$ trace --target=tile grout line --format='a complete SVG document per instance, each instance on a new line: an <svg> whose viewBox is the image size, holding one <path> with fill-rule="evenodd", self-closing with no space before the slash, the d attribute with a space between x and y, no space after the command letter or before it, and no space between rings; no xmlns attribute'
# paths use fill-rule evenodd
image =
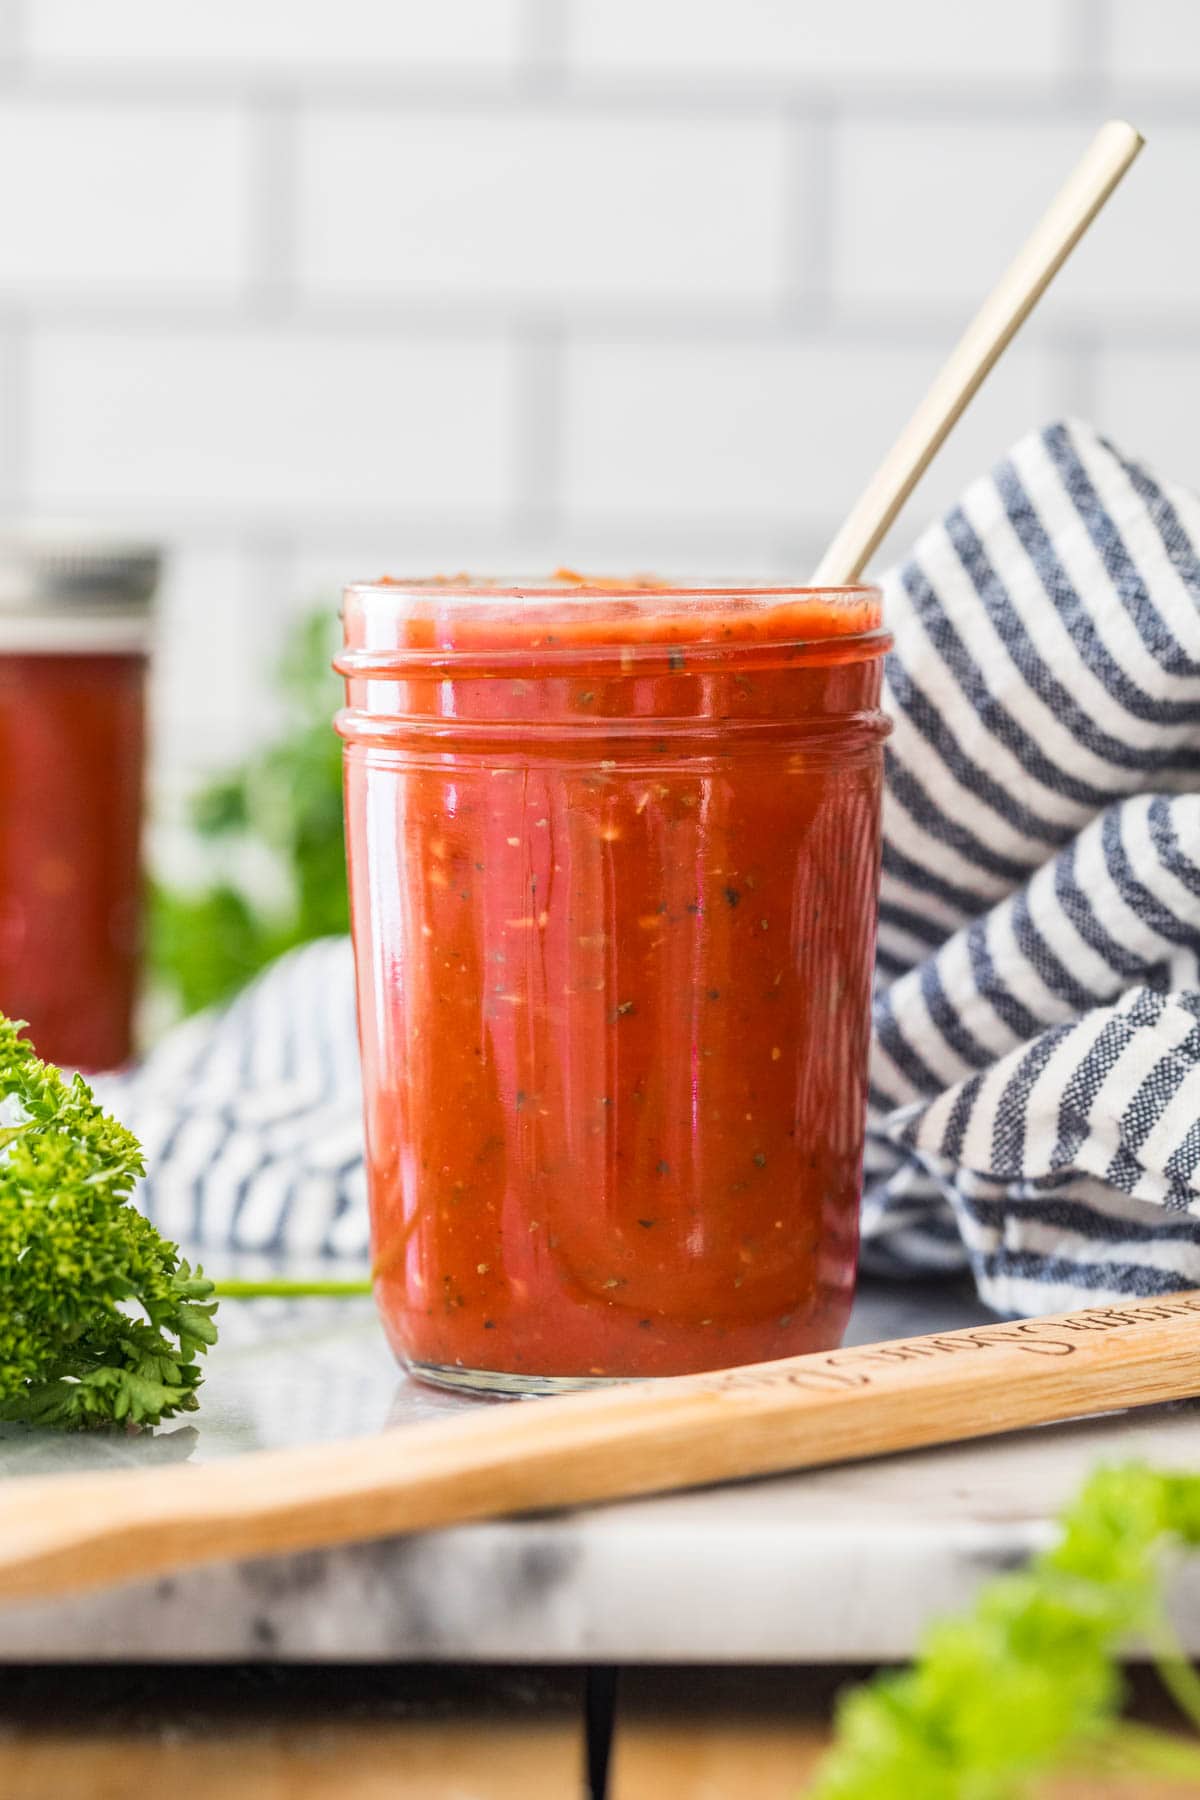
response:
<svg viewBox="0 0 1200 1800"><path fill-rule="evenodd" d="M409 540L424 538L444 544L447 538L520 550L531 531L545 532L559 524L557 501L542 501L535 516L518 507L499 517L471 507L455 513L428 507L399 515L378 505L359 513L308 510L274 515L249 509L236 514L222 507L191 513L154 504L139 509L140 530L198 548L235 544L280 566L291 556L325 545L341 548L355 538L377 544L396 540L398 527ZM768 508L751 513L673 512L650 519L635 511L602 510L579 517L577 535L591 542L616 546L651 532L678 545L694 544L702 554L744 556L763 543L807 539L819 521L806 516L798 523L792 513ZM77 494L55 508L64 517L87 515L100 529L128 530L130 504L95 503Z"/></svg>
<svg viewBox="0 0 1200 1800"><path fill-rule="evenodd" d="M6 308L0 319L0 446L0 509L10 521L20 516L28 507L30 467L31 420L29 356L32 320L14 308Z"/></svg>
<svg viewBox="0 0 1200 1800"><path fill-rule="evenodd" d="M530 30L516 80L504 71L466 79L435 66L419 76L366 67L344 74L334 68L273 78L255 70L195 72L166 64L121 70L97 64L22 65L23 88L32 100L103 102L136 106L236 104L326 105L360 111L399 107L416 117L472 110L484 115L520 111L536 97L584 115L649 116L671 123L721 119L757 121L771 114L816 111L828 106L831 87L818 79L768 76L686 84L656 79L642 83L614 78L570 78L559 20L551 8L545 35ZM942 85L908 79L891 89L866 81L838 86L837 109L851 123L989 122L1024 127L1094 119L1097 92L1112 85L1102 60L1104 40L1099 20L1081 34L1090 65L1081 81L1008 78ZM1145 77L1130 91L1130 101L1155 121L1196 125L1194 94ZM0 57L11 57L0 33ZM1086 8L1104 0L1072 0Z"/></svg>
<svg viewBox="0 0 1200 1800"><path fill-rule="evenodd" d="M1064 106L1078 110L1089 109L1097 126L1113 108L1113 100L1109 50L1111 27L1109 0L1065 0L1060 25L1062 41L1062 73L1060 92Z"/></svg>
<svg viewBox="0 0 1200 1800"><path fill-rule="evenodd" d="M518 91L521 97L535 101L561 96L566 89L570 29L564 0L521 0L518 73Z"/></svg>
<svg viewBox="0 0 1200 1800"><path fill-rule="evenodd" d="M22 72L28 61L28 15L25 0L0 0L0 61L8 66L9 74Z"/></svg>
<svg viewBox="0 0 1200 1800"><path fill-rule="evenodd" d="M515 396L515 438L513 462L512 509L513 536L519 538L524 534L536 537L555 534L561 523L561 485L563 446L565 439L565 335L560 320L547 318L516 336L513 349Z"/></svg>
<svg viewBox="0 0 1200 1800"><path fill-rule="evenodd" d="M835 195L837 143L837 120L829 105L796 109L788 123L789 163L783 194L784 215L780 223L784 288L782 316L786 324L812 328L833 319L833 258L835 247Z"/></svg>
<svg viewBox="0 0 1200 1800"><path fill-rule="evenodd" d="M1064 69L1078 71L1081 85L1108 85L1111 62L1112 17L1110 0L1066 0L1064 19Z"/></svg>
<svg viewBox="0 0 1200 1800"><path fill-rule="evenodd" d="M237 534L237 546L249 569L251 586L258 592L251 619L247 621L249 644L235 646L240 657L261 671L272 673L279 661L285 630L297 611L288 604L294 586L292 577L296 546L294 537L287 529L263 523L253 525Z"/></svg>
<svg viewBox="0 0 1200 1800"><path fill-rule="evenodd" d="M664 341L703 344L713 341L892 347L900 350L945 348L947 333L961 329L967 301L944 306L934 302L845 302L818 315L802 304L787 318L753 301L741 308L718 302L691 310L641 309L633 298L574 313L560 328L574 339L653 346ZM538 296L495 303L449 291L415 298L402 293L356 301L313 297L288 288L288 313L298 326L316 335L494 339L501 331L535 336L546 328L545 301ZM50 291L25 294L15 303L22 317L36 318L46 329L139 335L193 331L235 334L250 322L243 297L196 302L159 295L149 299L134 289L98 299L81 299ZM1052 325L1031 321L1021 341L1048 344L1074 330L1099 333L1117 350L1200 349L1192 305L1169 312L1132 317L1119 311L1107 316L1081 311Z"/></svg>
<svg viewBox="0 0 1200 1800"><path fill-rule="evenodd" d="M297 157L297 107L291 95L272 90L254 97L247 109L250 149L247 220L249 239L247 247L248 284L245 296L254 319L276 320L293 310L297 287L298 224L299 208Z"/></svg>

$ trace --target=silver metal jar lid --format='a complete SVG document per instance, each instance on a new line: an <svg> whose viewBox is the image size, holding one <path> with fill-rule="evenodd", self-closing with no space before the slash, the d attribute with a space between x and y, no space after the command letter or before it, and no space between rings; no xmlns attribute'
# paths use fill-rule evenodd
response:
<svg viewBox="0 0 1200 1800"><path fill-rule="evenodd" d="M62 529L38 528L0 532L0 651L137 651L146 647L151 606L161 571L162 551L154 544Z"/></svg>

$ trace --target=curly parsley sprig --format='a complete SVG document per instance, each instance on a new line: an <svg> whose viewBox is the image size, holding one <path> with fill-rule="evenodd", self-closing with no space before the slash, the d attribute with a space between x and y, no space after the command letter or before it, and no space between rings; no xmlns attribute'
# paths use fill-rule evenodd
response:
<svg viewBox="0 0 1200 1800"><path fill-rule="evenodd" d="M1200 1476L1130 1465L1097 1471L1064 1516L1059 1541L1022 1571L987 1585L970 1614L938 1623L927 1633L915 1666L852 1690L839 1705L835 1746L820 1770L808 1800L893 1800L900 1794L920 1795L922 1800L1019 1800L1039 1777L1068 1763L1101 1763L1112 1771L1186 1779L1200 1790L1200 1748L1170 1735L1118 1719L1125 1695L1119 1660L1122 1647L1140 1639L1183 1714L1200 1729L1200 1683L1169 1626L1163 1597L1162 1562L1169 1545L1200 1546Z"/></svg>
<svg viewBox="0 0 1200 1800"><path fill-rule="evenodd" d="M124 1422L147 1427L197 1406L196 1390L203 1379L196 1358L216 1340L214 1287L127 1201L144 1168L139 1144L130 1132L102 1112L81 1076L68 1081L19 1036L21 1026L0 1015L0 1420L68 1429Z"/></svg>

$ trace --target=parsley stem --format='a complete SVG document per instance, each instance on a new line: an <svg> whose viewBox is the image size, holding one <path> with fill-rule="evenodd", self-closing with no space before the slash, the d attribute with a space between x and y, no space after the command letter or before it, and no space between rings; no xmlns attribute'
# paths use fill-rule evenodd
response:
<svg viewBox="0 0 1200 1800"><path fill-rule="evenodd" d="M346 1280L300 1280L280 1279L260 1281L229 1279L214 1282L215 1297L235 1299L323 1297L328 1298L343 1298L371 1295L372 1285L368 1279Z"/></svg>
<svg viewBox="0 0 1200 1800"><path fill-rule="evenodd" d="M1159 1677L1180 1710L1196 1729L1200 1732L1200 1677L1179 1644L1173 1629L1165 1617L1160 1615L1147 1626L1146 1637Z"/></svg>

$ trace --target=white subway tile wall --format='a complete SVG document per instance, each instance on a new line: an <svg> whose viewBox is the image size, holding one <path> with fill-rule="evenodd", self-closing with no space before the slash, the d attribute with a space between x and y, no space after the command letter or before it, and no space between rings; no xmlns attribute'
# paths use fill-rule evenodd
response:
<svg viewBox="0 0 1200 1800"><path fill-rule="evenodd" d="M1018 432L1063 411L1089 416L1135 452L1200 485L1200 235L1192 228L1200 173L1200 5L1194 0L1008 0L1001 8L922 0L440 0L0 0L0 520L78 518L161 537L171 553L155 691L157 793L164 807L273 723L266 676L289 621L355 576L452 568L533 572L561 562L609 570L800 579L974 305L1100 119L1124 110L1147 130L1151 148L1061 283L984 391L889 542L893 554Z"/></svg>
<svg viewBox="0 0 1200 1800"><path fill-rule="evenodd" d="M1130 80L1160 82L1176 90L1189 91L1193 101L1200 78L1200 14L1193 0L1135 0L1134 4L1116 4L1110 24L1112 58L1116 66Z"/></svg>
<svg viewBox="0 0 1200 1800"><path fill-rule="evenodd" d="M995 116L852 121L841 126L835 151L834 213L837 223L833 276L835 303L880 319L891 307L907 313L960 312L985 290L1006 256L1049 200L1079 149L1081 134L1076 118L1030 119L1022 131ZM1200 301L1200 233L1186 228L1187 183L1200 178L1200 114L1194 128L1162 122L1127 188L1062 273L1038 318L1042 324L1195 319Z"/></svg>
<svg viewBox="0 0 1200 1800"><path fill-rule="evenodd" d="M898 80L1055 78L1062 72L1068 52L1069 9L1040 0L1007 0L1004 6L963 4L963 0L920 0L917 5L890 0L837 0L831 5L794 0L632 0L578 0L572 11L572 48L582 71L677 77L694 74L879 81L891 86Z"/></svg>
<svg viewBox="0 0 1200 1800"><path fill-rule="evenodd" d="M258 590L256 563L242 540L176 543L170 570L170 631L162 632L155 657L159 689L164 702L158 710L157 752L161 767L186 777L198 762L216 767L237 759L245 743L247 707L251 708L255 736L276 723L278 716L269 692L249 702L239 672L244 661L257 666L270 657L277 616Z"/></svg>
<svg viewBox="0 0 1200 1800"><path fill-rule="evenodd" d="M287 321L269 325L249 321L244 325L39 325L32 333L27 377L30 411L27 478L33 506L48 512L144 508L146 518L176 530L303 526L323 513L333 519L393 518L398 529L428 510L501 516L513 503L512 443L516 413L513 349L502 334L431 332L418 336L378 327L333 334Z"/></svg>
<svg viewBox="0 0 1200 1800"><path fill-rule="evenodd" d="M666 131L660 118L531 106L503 113L456 105L405 109L389 105L308 109L298 128L297 271L301 293L314 299L464 301L474 308L569 308L585 315L616 304L637 314L660 308L673 318L697 309L736 307L768 318L783 300L788 270L778 222L790 199L796 151L787 122L778 118L676 119Z"/></svg>
<svg viewBox="0 0 1200 1800"><path fill-rule="evenodd" d="M225 102L172 107L149 97L130 104L101 99L27 98L8 93L0 110L0 290L7 299L33 304L78 296L236 302L244 292L249 272L251 126L243 109Z"/></svg>
<svg viewBox="0 0 1200 1800"><path fill-rule="evenodd" d="M448 0L442 5L425 0L233 0L41 0L27 7L26 40L30 56L37 66L61 65L84 60L111 68L159 66L278 72L385 69L404 74L436 67L503 69L517 63L521 40L521 0Z"/></svg>
<svg viewBox="0 0 1200 1800"><path fill-rule="evenodd" d="M618 341L580 341L566 357L562 503L571 526L621 520L677 523L685 531L719 519L771 539L784 531L816 549L830 522L885 450L938 365L939 348L891 348L877 342L843 341L826 332L819 343L797 343L782 335L771 343L743 336L734 341L678 336L656 345ZM919 502L926 515L953 497L964 466L986 468L999 447L1054 409L1059 393L1052 355L1022 346L1011 351L1004 378L985 390L962 426L955 471L934 469Z"/></svg>
<svg viewBox="0 0 1200 1800"><path fill-rule="evenodd" d="M1119 422L1121 441L1132 446L1151 445L1162 468L1188 474L1194 488L1200 488L1197 448L1197 403L1200 398L1200 344L1194 340L1189 344L1169 343L1158 349L1151 342L1139 347L1105 342L1097 361L1095 417Z"/></svg>

